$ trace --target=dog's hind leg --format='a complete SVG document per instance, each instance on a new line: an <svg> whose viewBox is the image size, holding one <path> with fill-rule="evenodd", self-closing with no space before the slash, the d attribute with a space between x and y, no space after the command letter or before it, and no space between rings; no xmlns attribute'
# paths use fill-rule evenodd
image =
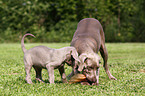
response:
<svg viewBox="0 0 145 96"><path fill-rule="evenodd" d="M31 78L30 75L30 71L32 67L32 63L31 65L29 61L28 63L25 59L24 62L25 66L26 78L26 82L30 84L32 84Z"/></svg>
<svg viewBox="0 0 145 96"><path fill-rule="evenodd" d="M41 74L42 70L43 69L35 66L32 67L35 69L36 75L36 80L38 80L40 82L44 83L44 81L42 79L42 75Z"/></svg>

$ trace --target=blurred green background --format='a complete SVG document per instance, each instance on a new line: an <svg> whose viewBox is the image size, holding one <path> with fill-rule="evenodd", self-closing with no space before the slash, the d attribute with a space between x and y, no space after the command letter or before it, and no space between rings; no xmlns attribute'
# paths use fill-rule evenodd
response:
<svg viewBox="0 0 145 96"><path fill-rule="evenodd" d="M23 35L27 33L31 33L35 35L36 37L34 40L31 36L29 39L25 39L27 43L28 42L70 42L75 31L77 26L77 24L81 19L86 18L95 18L99 20L102 25L103 26L106 38L106 42L145 42L145 0L0 0L0 43L9 43L20 42L21 39Z"/></svg>

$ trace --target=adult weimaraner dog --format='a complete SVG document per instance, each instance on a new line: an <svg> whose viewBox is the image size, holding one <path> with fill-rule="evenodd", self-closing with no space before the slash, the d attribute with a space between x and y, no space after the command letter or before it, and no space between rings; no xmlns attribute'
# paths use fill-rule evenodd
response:
<svg viewBox="0 0 145 96"><path fill-rule="evenodd" d="M24 60L26 75L26 79L27 83L31 84L32 83L30 75L30 71L32 67L35 69L36 73L36 80L42 81L43 82L41 75L42 68L44 68L48 70L49 77L49 81L50 83L54 83L54 69L58 68L61 76L62 80L63 83L67 82L64 68L64 64L67 63L64 61L69 61L71 58L72 56L76 61L80 62L79 57L78 59L78 54L75 48L73 47L66 47L58 49L54 49L43 46L37 46L32 48L28 50L26 50L24 44L24 40L25 36L29 35L34 37L34 35L28 33L24 35L21 41L21 45L24 55Z"/></svg>
<svg viewBox="0 0 145 96"><path fill-rule="evenodd" d="M79 55L79 56L81 63L78 67L74 73L74 69L72 72L69 76L71 77L73 75L77 73L77 71L82 71L83 73L86 77L88 81L88 86L89 84L94 85L98 85L99 83L99 62L100 58L98 54L99 50L100 52L104 62L104 67L106 72L110 79L118 80L116 78L112 76L110 72L107 64L108 56L107 50L105 46L105 39L103 29L99 21L95 19L91 18L86 18L82 20L78 23L78 24L76 32L74 34L71 44L71 46L75 47ZM87 83L85 82L84 82L85 85ZM83 82L81 83L83 84Z"/></svg>

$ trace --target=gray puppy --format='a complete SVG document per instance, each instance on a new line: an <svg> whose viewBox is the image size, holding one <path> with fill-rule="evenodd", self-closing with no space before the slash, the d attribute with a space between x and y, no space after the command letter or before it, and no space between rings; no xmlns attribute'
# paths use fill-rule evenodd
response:
<svg viewBox="0 0 145 96"><path fill-rule="evenodd" d="M21 41L21 45L24 55L24 60L26 75L26 79L27 83L31 84L32 83L30 75L30 71L32 67L35 69L36 73L36 80L42 81L42 77L41 74L42 68L47 69L48 71L49 77L49 81L50 83L54 83L54 69L58 68L62 79L63 84L64 83L67 82L64 68L64 64L71 59L72 56L77 62L81 62L80 61L78 57L78 54L75 48L73 47L66 47L58 49L54 49L43 46L37 46L32 48L28 50L25 49L24 42L24 38L28 35L35 37L34 35L28 33L24 35Z"/></svg>

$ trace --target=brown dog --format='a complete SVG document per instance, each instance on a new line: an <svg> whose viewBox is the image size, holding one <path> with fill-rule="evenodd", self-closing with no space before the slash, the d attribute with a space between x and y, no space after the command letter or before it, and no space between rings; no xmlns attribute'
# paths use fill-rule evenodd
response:
<svg viewBox="0 0 145 96"><path fill-rule="evenodd" d="M78 23L78 24L76 32L75 32L71 43L72 44L70 45L75 47L77 51L80 56L79 57L82 63L80 64L76 70L76 72L79 71L83 71L83 73L86 77L89 83L90 84L94 85L98 85L99 83L99 62L100 58L98 54L96 54L100 51L102 57L104 61L104 67L106 72L110 79L118 80L116 78L112 76L110 72L107 64L108 56L107 50L105 46L105 39L103 29L99 21L95 19L91 18L87 18L82 20ZM74 69L71 74L68 76L71 76L75 74ZM86 82L85 83L86 85Z"/></svg>

